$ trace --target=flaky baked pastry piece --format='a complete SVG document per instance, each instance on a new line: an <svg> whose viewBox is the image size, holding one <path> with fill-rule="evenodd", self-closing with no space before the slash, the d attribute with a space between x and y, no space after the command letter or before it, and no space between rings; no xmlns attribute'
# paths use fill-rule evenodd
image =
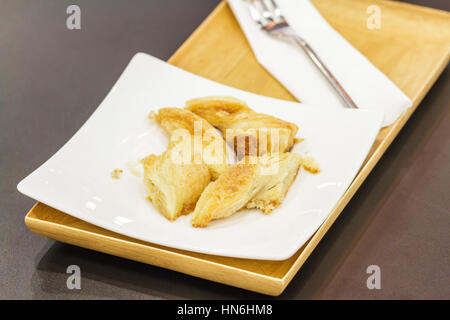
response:
<svg viewBox="0 0 450 320"><path fill-rule="evenodd" d="M270 154L276 152L286 152L292 149L295 142L295 136L298 130L297 125L265 114L261 114L257 113L248 107L246 103L238 99L231 97L204 97L190 100L186 102L186 108L206 120L215 127L221 130L227 142L232 144L239 160L246 155L250 155L254 156L259 155Z"/></svg>
<svg viewBox="0 0 450 320"><path fill-rule="evenodd" d="M196 204L199 197L210 181L210 172L208 166L202 163L196 164L192 161L188 161L184 164L179 157L178 152L186 146L182 146L186 141L182 140L177 142L171 142L167 150L162 155L151 155L141 160L144 170L144 181L146 185L150 200L164 216L171 221L175 220L178 216L189 213L194 210Z"/></svg>
<svg viewBox="0 0 450 320"><path fill-rule="evenodd" d="M151 202L156 206L158 210L170 220L174 220L180 215L189 213L194 210L197 200L210 181L215 179L228 168L225 142L219 131L206 121L188 110L180 108L163 108L151 115L169 135L170 141L167 149L162 155L151 155L141 160L144 170L144 179Z"/></svg>
<svg viewBox="0 0 450 320"><path fill-rule="evenodd" d="M291 153L282 153L280 154L267 155L260 157L244 157L237 165L229 167L216 181L209 184L200 197L195 208L191 222L194 227L206 227L212 219L213 220L228 217L240 209L245 207L250 208L257 208L261 210L265 213L268 213L281 203L297 174L302 161L301 156Z"/></svg>
<svg viewBox="0 0 450 320"><path fill-rule="evenodd" d="M188 140L190 135L191 151L196 163L205 163L208 167L210 171L212 180L214 180L227 169L228 165L226 144L220 132L204 119L186 109L180 108L162 108L154 116L158 122L169 135L171 140L184 139Z"/></svg>

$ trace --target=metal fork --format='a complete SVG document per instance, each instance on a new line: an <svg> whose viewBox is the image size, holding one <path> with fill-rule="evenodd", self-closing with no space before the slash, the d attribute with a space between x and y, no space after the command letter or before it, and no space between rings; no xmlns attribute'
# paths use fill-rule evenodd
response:
<svg viewBox="0 0 450 320"><path fill-rule="evenodd" d="M257 24L267 33L272 36L286 41L293 42L300 46L337 92L348 108L358 108L348 94L322 61L320 58L308 44L305 40L295 33L295 31L291 28L282 14L281 11L274 0L246 0L252 17Z"/></svg>

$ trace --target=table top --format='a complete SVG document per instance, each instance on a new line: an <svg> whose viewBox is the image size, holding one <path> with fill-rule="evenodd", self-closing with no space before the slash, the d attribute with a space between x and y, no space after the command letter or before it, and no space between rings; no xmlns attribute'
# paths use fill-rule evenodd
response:
<svg viewBox="0 0 450 320"><path fill-rule="evenodd" d="M66 23L68 3L41 0L11 1L0 0L0 145L0 212L2 219L0 226L0 299L185 299L261 298L266 296L188 276L171 271L68 245L38 236L27 229L22 220L35 201L17 193L16 184L59 149L79 128L102 100L135 52L142 51L166 60L220 1L216 0L175 1L136 1L131 4L118 0L76 1L81 10L81 30L67 30ZM346 208L280 298L288 299L313 298L317 299L376 298L450 298L450 199L448 195L450 184L450 77L448 66L411 118ZM82 279L81 290L69 290L66 285L68 265L80 265ZM366 285L369 265L378 265L381 271L381 290L369 290ZM409 2L450 10L449 1L417 0Z"/></svg>

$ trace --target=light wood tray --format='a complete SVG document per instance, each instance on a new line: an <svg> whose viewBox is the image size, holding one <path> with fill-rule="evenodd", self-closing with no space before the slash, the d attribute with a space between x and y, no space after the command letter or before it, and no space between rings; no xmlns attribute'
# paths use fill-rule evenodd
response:
<svg viewBox="0 0 450 320"><path fill-rule="evenodd" d="M305 245L289 259L282 261L266 261L229 258L195 253L173 249L133 239L95 226L63 213L38 202L25 217L26 225L34 232L56 240L161 267L222 283L270 295L280 295L352 197L411 115L449 61L450 37L450 13L396 2L375 0L364 1L346 0L313 0L315 5L329 23L406 93L414 102L413 107L408 110L392 125L381 130L372 149L356 178L323 224ZM259 94L289 100L296 99L258 64L228 5L223 1L169 60L170 63L191 72L227 85ZM381 8L381 30L369 30L366 26L366 8L374 3Z"/></svg>

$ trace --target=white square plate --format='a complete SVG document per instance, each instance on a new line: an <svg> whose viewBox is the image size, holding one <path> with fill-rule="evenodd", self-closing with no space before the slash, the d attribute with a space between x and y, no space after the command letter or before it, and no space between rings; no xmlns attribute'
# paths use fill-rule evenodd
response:
<svg viewBox="0 0 450 320"><path fill-rule="evenodd" d="M316 108L297 103L268 98L228 87L199 77L177 68L146 54L137 53L102 103L76 134L53 156L36 170L19 183L18 190L28 196L66 213L95 225L138 239L170 247L210 254L247 258L271 260L283 260L293 255L312 235L326 218L350 184L363 162L372 145L381 125L383 114L376 112L329 108ZM191 215L179 217L175 222L170 222L158 212L148 200L143 182L127 169L127 163L137 160L151 153L161 154L166 148L169 139L159 126L147 118L150 111L163 107L182 107L187 99L212 95L229 95L246 101L255 111L272 115L296 123L299 127L299 136L306 140L296 145L293 152L302 153L306 152L315 157L323 172L314 176L301 170L281 206L267 216L255 210L243 210L226 219L212 222L208 228L193 228L190 224ZM111 179L110 172L116 168L122 168L124 172L119 180Z"/></svg>

